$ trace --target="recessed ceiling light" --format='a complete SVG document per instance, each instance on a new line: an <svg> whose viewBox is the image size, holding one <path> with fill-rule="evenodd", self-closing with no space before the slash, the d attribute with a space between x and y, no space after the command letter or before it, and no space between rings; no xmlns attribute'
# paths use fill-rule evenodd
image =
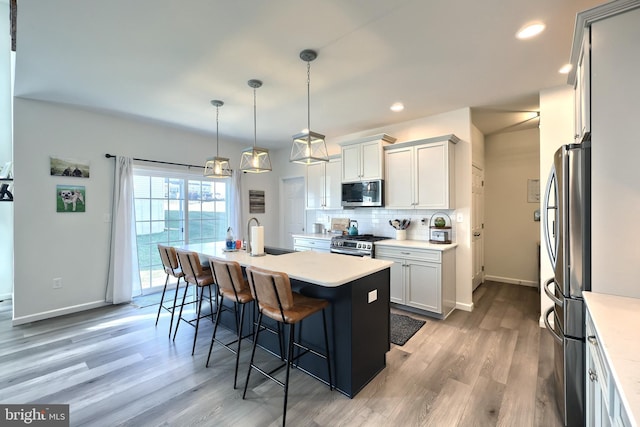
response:
<svg viewBox="0 0 640 427"><path fill-rule="evenodd" d="M527 39L535 36L541 33L545 28L545 24L538 22L529 24L523 27L516 33L516 37L520 39Z"/></svg>
<svg viewBox="0 0 640 427"><path fill-rule="evenodd" d="M565 64L559 69L559 73L563 74L567 74L571 71L572 67L572 65L570 64Z"/></svg>
<svg viewBox="0 0 640 427"><path fill-rule="evenodd" d="M404 110L404 106L401 102L397 102L393 104L392 104L390 108L392 110L390 111L399 112Z"/></svg>

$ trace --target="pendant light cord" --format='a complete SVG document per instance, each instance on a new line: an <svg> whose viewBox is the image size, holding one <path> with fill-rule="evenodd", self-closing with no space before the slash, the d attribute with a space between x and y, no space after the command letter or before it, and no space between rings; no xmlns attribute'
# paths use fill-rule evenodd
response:
<svg viewBox="0 0 640 427"><path fill-rule="evenodd" d="M216 106L216 157L219 157L219 106Z"/></svg>
<svg viewBox="0 0 640 427"><path fill-rule="evenodd" d="M256 147L257 137L257 133L256 126L257 128L256 121L256 89L254 86L253 90L254 94L254 148Z"/></svg>
<svg viewBox="0 0 640 427"><path fill-rule="evenodd" d="M308 136L307 141L308 139L308 145L310 141L310 134L311 130L310 121L310 63L311 62L307 61L307 83L308 113Z"/></svg>

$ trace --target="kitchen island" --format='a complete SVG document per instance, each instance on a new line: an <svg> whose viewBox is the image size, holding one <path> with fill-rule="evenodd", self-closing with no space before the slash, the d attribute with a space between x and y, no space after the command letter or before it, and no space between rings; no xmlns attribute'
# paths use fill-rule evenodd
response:
<svg viewBox="0 0 640 427"><path fill-rule="evenodd" d="M224 242L186 245L182 248L197 252L203 257L211 257L239 262L242 267L252 266L288 273L293 290L308 296L326 299L331 303L327 311L327 324L333 373L332 378L337 390L352 398L386 366L386 353L389 349L389 299L390 267L392 263L388 261L309 251L256 257L251 256L244 251L225 251ZM324 349L321 316L313 316L303 322L301 330L303 343L319 351ZM299 368L328 383L326 364L314 357L303 356L299 361ZM279 355L279 343L275 337L267 333L262 333L258 344L274 353ZM235 330L235 322L230 314L220 322ZM253 311L248 309L244 313L249 317ZM251 325L252 321L245 321L245 325Z"/></svg>

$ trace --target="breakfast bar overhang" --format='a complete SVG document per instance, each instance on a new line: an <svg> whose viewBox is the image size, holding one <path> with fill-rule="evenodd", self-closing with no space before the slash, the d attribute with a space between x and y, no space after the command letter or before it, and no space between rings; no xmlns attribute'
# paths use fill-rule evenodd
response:
<svg viewBox="0 0 640 427"><path fill-rule="evenodd" d="M254 266L274 271L284 272L289 275L293 290L309 296L326 299L331 303L327 313L329 341L332 363L332 379L337 390L352 398L386 366L386 353L390 348L390 322L389 317L390 267L393 262L345 255L309 251L257 257L251 256L244 251L225 251L225 243L186 244L183 249L198 252L203 260L209 257L235 261L243 267ZM302 341L310 347L320 349L324 348L321 317L314 316L305 321L301 329ZM303 357L298 360L298 367L327 383L326 365L312 357ZM278 340L269 334L260 334L259 345L276 354L280 352ZM235 320L230 316L221 323L235 330ZM245 314L250 316L253 310L246 310ZM244 325L252 325L251 320Z"/></svg>

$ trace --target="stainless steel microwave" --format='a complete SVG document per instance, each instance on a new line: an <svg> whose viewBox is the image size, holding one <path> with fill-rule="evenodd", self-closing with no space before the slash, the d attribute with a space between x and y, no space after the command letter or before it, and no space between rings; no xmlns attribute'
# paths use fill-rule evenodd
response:
<svg viewBox="0 0 640 427"><path fill-rule="evenodd" d="M383 196L384 180L374 180L372 181L366 181L346 183L342 183L342 188L341 205L344 207L380 207L384 206L383 201Z"/></svg>

